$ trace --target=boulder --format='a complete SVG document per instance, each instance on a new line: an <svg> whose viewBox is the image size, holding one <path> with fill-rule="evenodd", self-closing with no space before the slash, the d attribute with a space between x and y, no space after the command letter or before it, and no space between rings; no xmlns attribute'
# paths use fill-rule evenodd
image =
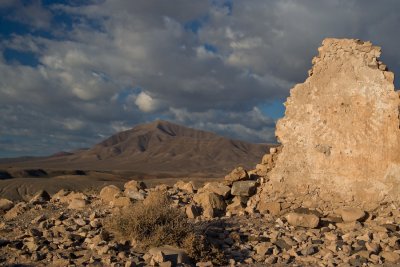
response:
<svg viewBox="0 0 400 267"><path fill-rule="evenodd" d="M210 183L206 183L202 189L203 191L207 191L212 192L216 194L221 196L226 199L230 194L231 189L230 187L223 184L224 183L216 182L208 182Z"/></svg>
<svg viewBox="0 0 400 267"><path fill-rule="evenodd" d="M235 196L232 200L232 201L226 208L227 215L228 214L234 215L238 214L243 213L246 206L245 204L247 199L239 196Z"/></svg>
<svg viewBox="0 0 400 267"><path fill-rule="evenodd" d="M178 266L186 264L191 264L191 262L189 258L184 249L177 248L172 246L163 246L161 247L151 248L143 257L146 261L147 262L152 265L159 265L163 263L170 262L172 266Z"/></svg>
<svg viewBox="0 0 400 267"><path fill-rule="evenodd" d="M198 206L194 205L190 204L192 205L188 205L185 210L186 214L188 218L193 219L201 215L201 208Z"/></svg>
<svg viewBox="0 0 400 267"><path fill-rule="evenodd" d="M176 183L175 183L174 187L182 191L185 191L189 193L193 193L195 192L195 188L194 187L193 182L189 182L179 181Z"/></svg>
<svg viewBox="0 0 400 267"><path fill-rule="evenodd" d="M257 210L261 213L267 213L272 215L275 216L279 215L279 214L281 210L281 204L278 202L269 202L263 199L258 203L257 208Z"/></svg>
<svg viewBox="0 0 400 267"><path fill-rule="evenodd" d="M124 188L125 190L130 189L132 189L138 191L142 189L143 190L147 188L144 182L141 181L131 180L129 181L128 182L124 184Z"/></svg>
<svg viewBox="0 0 400 267"><path fill-rule="evenodd" d="M100 199L101 199L105 202L110 202L114 200L119 196L120 196L122 192L121 191L119 188L114 185L110 185L103 187L99 194Z"/></svg>
<svg viewBox="0 0 400 267"><path fill-rule="evenodd" d="M129 198L133 200L144 200L146 195L146 194L143 190L139 190L139 191L135 189L125 189L124 191L124 195Z"/></svg>
<svg viewBox="0 0 400 267"><path fill-rule="evenodd" d="M341 216L343 221L346 222L360 221L361 220L366 216L366 214L363 210L356 208L342 208L337 211L337 213Z"/></svg>
<svg viewBox="0 0 400 267"><path fill-rule="evenodd" d="M234 182L231 189L231 194L235 196L251 196L255 193L256 189L256 181L236 181L238 182Z"/></svg>
<svg viewBox="0 0 400 267"><path fill-rule="evenodd" d="M226 207L226 205L222 197L222 196L216 194L212 192L200 192L202 193L195 194L193 197L193 201L198 204L202 207L204 212L213 217L216 216L222 215Z"/></svg>
<svg viewBox="0 0 400 267"><path fill-rule="evenodd" d="M246 170L242 167L237 167L229 174L225 176L225 182L229 185L236 181L248 180L249 178L249 176Z"/></svg>
<svg viewBox="0 0 400 267"><path fill-rule="evenodd" d="M319 224L320 218L317 216L313 214L306 214L300 213L292 212L286 215L286 219L289 224L293 226L298 226L308 228L316 228Z"/></svg>
<svg viewBox="0 0 400 267"><path fill-rule="evenodd" d="M3 198L1 199L0 200L0 211L7 211L11 209L14 205L12 201L11 201L7 199Z"/></svg>

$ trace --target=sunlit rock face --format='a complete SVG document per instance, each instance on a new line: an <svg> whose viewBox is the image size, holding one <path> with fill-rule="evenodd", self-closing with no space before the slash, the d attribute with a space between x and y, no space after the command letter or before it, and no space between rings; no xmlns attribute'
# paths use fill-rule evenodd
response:
<svg viewBox="0 0 400 267"><path fill-rule="evenodd" d="M371 201L380 201L386 198L400 199L400 162L399 95L394 89L394 74L388 71L386 65L379 61L380 47L374 46L369 42L351 39L329 39L324 40L319 50L319 55L313 59L313 66L305 82L297 85L292 89L286 103L285 117L277 123L276 136L283 146L274 168L269 174L270 180L284 182L288 189L296 189L301 191L314 190L321 191L320 196L331 197L338 197L344 200L355 200L365 204Z"/></svg>

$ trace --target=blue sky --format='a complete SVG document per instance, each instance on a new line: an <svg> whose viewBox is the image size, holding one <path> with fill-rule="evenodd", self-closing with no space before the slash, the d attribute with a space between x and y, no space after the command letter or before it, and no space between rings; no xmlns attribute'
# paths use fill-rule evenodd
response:
<svg viewBox="0 0 400 267"><path fill-rule="evenodd" d="M27 155L48 155L59 151L88 147L116 132L159 118L165 119L191 127L212 131L231 137L256 142L274 142L275 121L284 115L284 102L294 84L304 81L311 66L311 58L317 54L317 48L325 37L342 37L369 40L383 48L382 59L395 74L399 73L400 57L398 52L400 17L398 13L400 2L393 0L374 1L370 0L246 0L174 0L166 1L144 0L93 0L89 1L1 0L0 8L0 158Z"/></svg>

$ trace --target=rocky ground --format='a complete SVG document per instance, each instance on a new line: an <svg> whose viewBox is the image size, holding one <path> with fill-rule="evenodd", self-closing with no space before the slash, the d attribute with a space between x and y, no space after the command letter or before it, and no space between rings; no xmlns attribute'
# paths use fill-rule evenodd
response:
<svg viewBox="0 0 400 267"><path fill-rule="evenodd" d="M143 183L134 181L127 182L122 190L115 186L106 186L99 193L85 194L77 192L61 191L51 196L44 191L38 192L29 202L14 202L4 199L0 199L0 266L143 266L147 265L166 266L213 266L213 261L195 262L188 257L183 249L167 246L142 250L135 245L139 241L121 242L105 229L104 223L119 210L131 208L133 203L142 201L153 191L167 191L174 207L181 209L192 223L203 225L205 237L220 250L224 257L226 265L275 266L395 266L400 263L400 234L399 230L400 214L398 203L381 203L375 210L365 211L348 203L335 204L321 200L309 195L287 194L264 194L260 199L260 191L273 186L269 181L241 168L237 168L219 182L206 183L202 188L195 188L191 182L178 182L172 187L163 185L147 189Z"/></svg>

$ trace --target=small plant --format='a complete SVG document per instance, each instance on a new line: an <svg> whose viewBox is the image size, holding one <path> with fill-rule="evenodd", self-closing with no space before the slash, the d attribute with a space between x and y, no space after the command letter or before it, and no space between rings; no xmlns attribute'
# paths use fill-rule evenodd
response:
<svg viewBox="0 0 400 267"><path fill-rule="evenodd" d="M188 221L185 215L179 210L170 206L171 203L166 192L153 192L142 202L137 202L132 208L121 210L118 214L114 214L106 223L106 226L110 232L114 234L116 238L135 240L138 246L143 249L165 245L173 245L180 246L186 237L192 230L192 226Z"/></svg>
<svg viewBox="0 0 400 267"><path fill-rule="evenodd" d="M205 236L201 227L195 227L179 209L171 207L171 202L167 192L151 192L148 197L141 202L138 202L128 209L122 210L116 214L112 215L105 224L107 231L113 234L117 239L124 240L134 240L138 248L145 249L167 245L177 246L185 249L189 257L196 261L211 261L215 264L222 265L226 263L223 253L209 242Z"/></svg>
<svg viewBox="0 0 400 267"><path fill-rule="evenodd" d="M182 246L186 251L189 257L198 262L202 262L211 261L214 265L221 266L227 264L226 258L222 251L216 247L210 244L210 243L205 236L200 234L190 233L186 237L183 241Z"/></svg>

